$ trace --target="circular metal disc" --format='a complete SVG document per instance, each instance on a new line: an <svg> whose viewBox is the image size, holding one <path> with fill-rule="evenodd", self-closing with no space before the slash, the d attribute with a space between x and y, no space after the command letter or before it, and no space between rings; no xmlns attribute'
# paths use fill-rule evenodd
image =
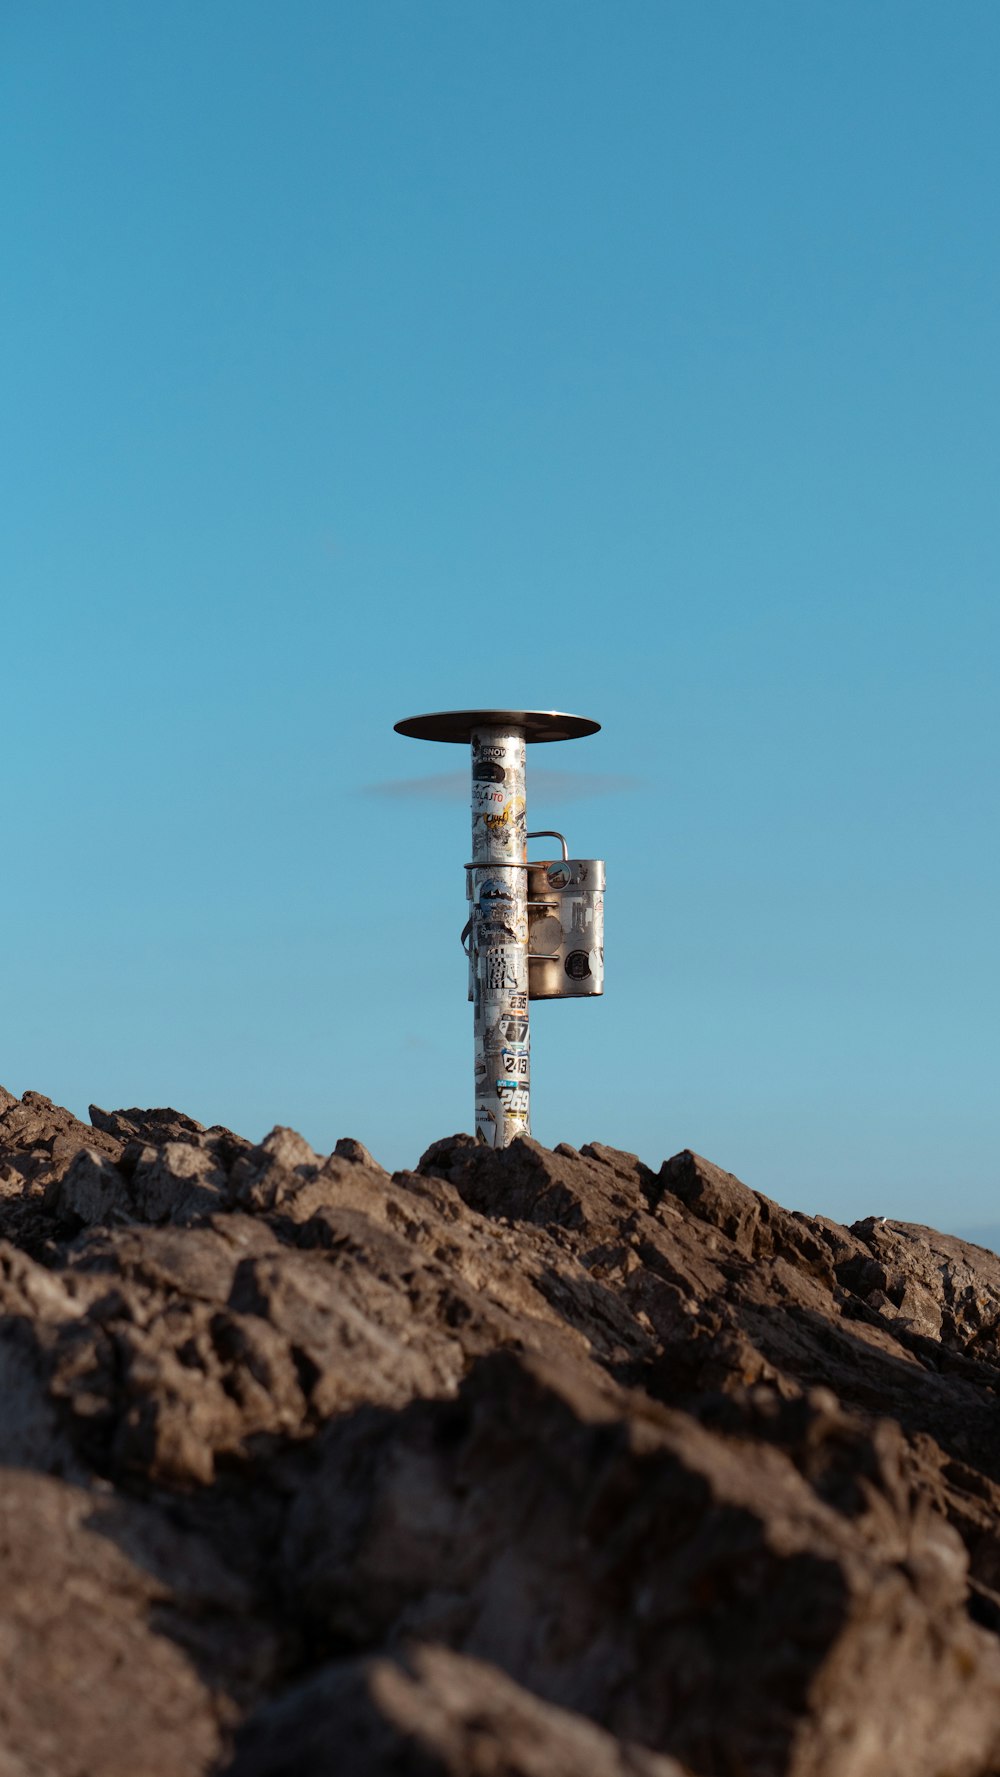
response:
<svg viewBox="0 0 1000 1777"><path fill-rule="evenodd" d="M394 724L395 731L410 737L443 742L469 743L475 730L486 727L494 727L509 730L520 729L529 743L551 742L583 737L599 731L601 724L588 718L552 711L468 710L439 712L408 718Z"/></svg>

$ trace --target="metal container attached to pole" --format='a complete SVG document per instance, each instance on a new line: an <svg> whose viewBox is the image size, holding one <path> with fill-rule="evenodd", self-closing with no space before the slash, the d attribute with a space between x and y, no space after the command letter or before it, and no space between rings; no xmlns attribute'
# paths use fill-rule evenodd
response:
<svg viewBox="0 0 1000 1777"><path fill-rule="evenodd" d="M476 1137L496 1148L530 1132L529 1000L591 996L603 993L603 900L605 869L602 860L573 860L560 833L527 833L525 768L527 744L579 738L599 731L599 722L557 712L495 710L437 712L397 722L395 731L414 738L471 745L472 849L465 876L471 917L461 937L467 938L470 967L469 995L474 1005ZM527 840L546 837L560 839L562 858L528 863Z"/></svg>

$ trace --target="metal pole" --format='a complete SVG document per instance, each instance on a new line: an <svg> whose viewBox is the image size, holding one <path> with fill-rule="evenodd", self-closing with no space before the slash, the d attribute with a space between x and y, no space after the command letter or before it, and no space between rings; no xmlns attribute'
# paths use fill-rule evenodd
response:
<svg viewBox="0 0 1000 1777"><path fill-rule="evenodd" d="M498 1148L530 1132L528 889L525 771L526 743L546 744L598 733L601 724L563 711L474 710L433 712L396 722L396 732L423 740L472 746L472 856L467 868L467 891L472 913L461 939L469 932L470 994L474 1004L476 1138ZM536 998L566 998L603 992L603 861L567 859L566 864L538 865L546 890L533 904L536 916L550 908L554 917L537 919L550 942L537 958ZM567 932L560 897L569 886L579 891L572 899L580 918Z"/></svg>
<svg viewBox="0 0 1000 1777"><path fill-rule="evenodd" d="M530 1086L525 772L526 750L523 727L474 727L471 738L472 764L472 896L471 953L474 1014L476 1137L497 1149L530 1132Z"/></svg>

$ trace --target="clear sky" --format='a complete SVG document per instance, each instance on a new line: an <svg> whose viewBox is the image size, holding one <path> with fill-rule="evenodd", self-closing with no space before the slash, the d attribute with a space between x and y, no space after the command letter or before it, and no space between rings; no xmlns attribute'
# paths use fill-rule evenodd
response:
<svg viewBox="0 0 1000 1777"><path fill-rule="evenodd" d="M565 827L573 853L608 859L606 998L536 1007L533 1022L533 1130L544 1143L601 1139L658 1161L690 1145L788 1205L848 1218L870 1212L958 1227L998 1222L997 931L1000 12L994 0L475 0L5 1L0 18L3 839L0 1081L72 1106L169 1103L257 1138L282 1121L322 1148L351 1133L396 1167L472 1119L471 1019L460 947L469 823L463 787L384 788L465 769L464 752L396 737L394 720L424 710L494 704L574 710L604 723L596 738L529 752L529 825Z"/></svg>

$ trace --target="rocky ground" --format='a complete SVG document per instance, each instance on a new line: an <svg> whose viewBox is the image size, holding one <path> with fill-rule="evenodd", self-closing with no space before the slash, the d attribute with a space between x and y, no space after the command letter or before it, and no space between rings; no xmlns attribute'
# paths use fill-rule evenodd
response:
<svg viewBox="0 0 1000 1777"><path fill-rule="evenodd" d="M982 1777L1000 1772L1000 1258L922 1227L867 1219L850 1228L786 1211L688 1151L653 1169L600 1145L550 1151L528 1141L497 1155L460 1136L435 1144L412 1171L388 1176L354 1140L324 1158L282 1128L258 1146L169 1110L100 1112L88 1127L38 1094L0 1095L0 1777L376 1777Z"/></svg>

